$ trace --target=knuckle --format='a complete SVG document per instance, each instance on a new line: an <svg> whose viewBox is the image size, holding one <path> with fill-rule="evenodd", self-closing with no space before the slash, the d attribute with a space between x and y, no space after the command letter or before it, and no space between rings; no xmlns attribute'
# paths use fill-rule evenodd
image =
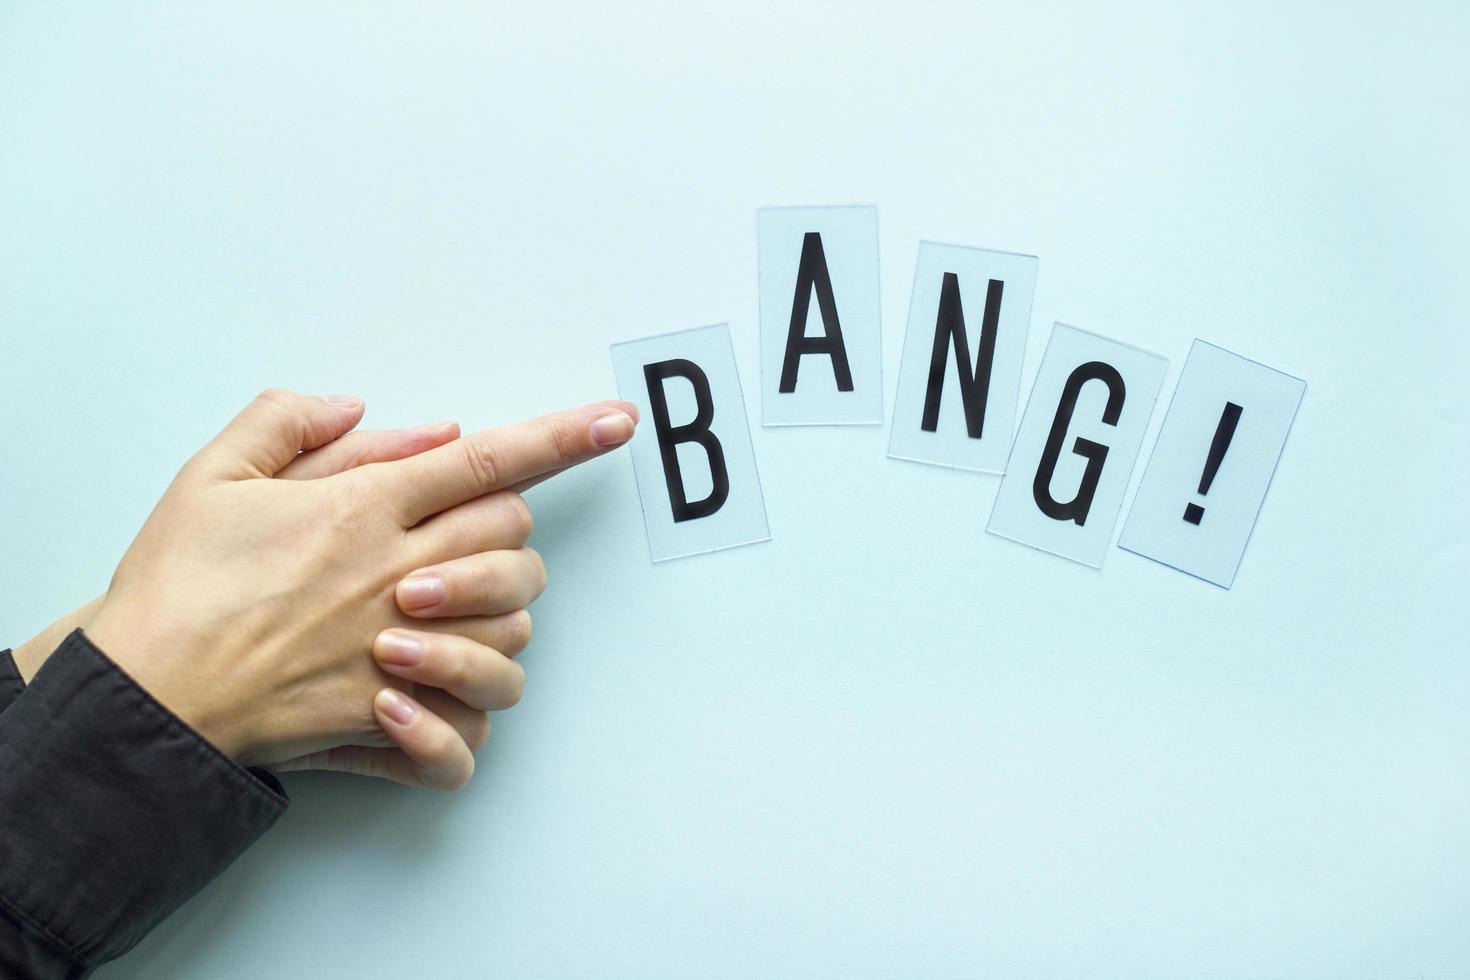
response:
<svg viewBox="0 0 1470 980"><path fill-rule="evenodd" d="M512 656L525 650L530 643L533 631L532 616L524 608L508 614L506 625L508 634L503 642L503 652Z"/></svg>
<svg viewBox="0 0 1470 980"><path fill-rule="evenodd" d="M506 708L518 704L524 695L525 679L525 672L521 665L512 662L510 666L511 670L509 679L506 686Z"/></svg>
<svg viewBox="0 0 1470 980"><path fill-rule="evenodd" d="M478 486L491 487L499 485L499 475L503 469L500 450L492 443L472 440L461 440L472 476Z"/></svg>
<svg viewBox="0 0 1470 980"><path fill-rule="evenodd" d="M293 405L298 396L294 393L283 388L274 387L264 389L256 396L255 401L263 405L281 408L287 408Z"/></svg>
<svg viewBox="0 0 1470 980"><path fill-rule="evenodd" d="M475 769L473 756L467 754L465 762L451 773L445 784L445 788L450 791L458 791L464 788L473 776Z"/></svg>
<svg viewBox="0 0 1470 980"><path fill-rule="evenodd" d="M531 579L535 594L539 595L544 592L548 584L548 575L545 562L538 552L530 548L525 548L531 567Z"/></svg>
<svg viewBox="0 0 1470 980"><path fill-rule="evenodd" d="M444 685L446 690L453 690L464 686L469 678L470 668L469 664L470 658L466 651L461 648L449 655L444 674Z"/></svg>
<svg viewBox="0 0 1470 980"><path fill-rule="evenodd" d="M480 599L497 599L506 592L506 576L501 562L496 559L499 553L493 552L475 558L467 562L466 574L474 580L473 591L475 596Z"/></svg>
<svg viewBox="0 0 1470 980"><path fill-rule="evenodd" d="M533 515L530 507L520 494L509 493L505 499L510 512L509 517L510 528L513 535L523 541L529 537L532 531L534 522Z"/></svg>
<svg viewBox="0 0 1470 980"><path fill-rule="evenodd" d="M428 740L424 749L424 756L431 764L441 766L452 761L455 755L456 745L462 740L459 734L445 725L436 731Z"/></svg>
<svg viewBox="0 0 1470 980"><path fill-rule="evenodd" d="M476 720L466 734L465 742L472 750L479 749L487 742L490 734L490 722L488 716L483 712L476 716Z"/></svg>
<svg viewBox="0 0 1470 980"><path fill-rule="evenodd" d="M558 457L565 462L570 462L579 458L582 450L582 441L581 434L571 422L562 419L558 419L549 423L549 430L548 434Z"/></svg>

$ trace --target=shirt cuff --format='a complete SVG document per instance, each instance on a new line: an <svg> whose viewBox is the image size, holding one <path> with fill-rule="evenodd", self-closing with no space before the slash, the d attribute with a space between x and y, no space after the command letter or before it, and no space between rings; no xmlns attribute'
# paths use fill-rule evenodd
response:
<svg viewBox="0 0 1470 980"><path fill-rule="evenodd" d="M279 780L262 770L246 769L230 759L133 681L78 629L67 637L0 718L0 906L89 967L122 954L219 873L274 823L289 803Z"/></svg>

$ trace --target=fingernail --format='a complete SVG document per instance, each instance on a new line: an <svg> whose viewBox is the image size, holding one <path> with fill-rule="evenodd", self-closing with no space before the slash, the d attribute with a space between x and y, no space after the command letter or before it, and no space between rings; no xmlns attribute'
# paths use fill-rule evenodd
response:
<svg viewBox="0 0 1470 980"><path fill-rule="evenodd" d="M424 651L421 643L416 639L404 634L389 631L379 634L377 645L377 657L380 662L409 667L419 664L423 658Z"/></svg>
<svg viewBox="0 0 1470 980"><path fill-rule="evenodd" d="M634 420L628 415L620 411L603 416L591 423L590 432L593 441L597 446L606 447L620 445L632 437L634 429Z"/></svg>
<svg viewBox="0 0 1470 980"><path fill-rule="evenodd" d="M359 398L355 396L345 395L328 395L323 398L327 403L339 408L346 410L354 410L362 407L363 401Z"/></svg>
<svg viewBox="0 0 1470 980"><path fill-rule="evenodd" d="M399 692L391 688L385 688L379 694L377 699L380 710L396 723L406 725L413 721L417 713L417 708L411 701Z"/></svg>
<svg viewBox="0 0 1470 980"><path fill-rule="evenodd" d="M457 424L452 421L441 421L422 424L412 427L411 431L436 431L452 427Z"/></svg>
<svg viewBox="0 0 1470 980"><path fill-rule="evenodd" d="M407 609L421 609L438 604L445 596L444 581L437 575L428 574L409 576L400 583L397 592L399 605Z"/></svg>

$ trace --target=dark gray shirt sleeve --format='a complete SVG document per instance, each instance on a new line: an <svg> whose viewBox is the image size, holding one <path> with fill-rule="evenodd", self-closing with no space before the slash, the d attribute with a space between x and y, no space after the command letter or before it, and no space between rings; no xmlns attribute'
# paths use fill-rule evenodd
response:
<svg viewBox="0 0 1470 980"><path fill-rule="evenodd" d="M275 776L236 764L141 688L77 629L66 638L27 685L22 684L8 653L0 656L0 977L77 977L132 948L158 923L196 893L269 828L289 803Z"/></svg>

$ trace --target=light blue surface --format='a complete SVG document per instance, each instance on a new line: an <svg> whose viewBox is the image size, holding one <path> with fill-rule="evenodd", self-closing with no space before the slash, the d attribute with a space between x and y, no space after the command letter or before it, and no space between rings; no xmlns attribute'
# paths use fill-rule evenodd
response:
<svg viewBox="0 0 1470 980"><path fill-rule="evenodd" d="M96 593L179 464L264 385L363 395L371 427L455 417L472 429L615 394L607 346L676 327L728 321L754 419L759 360L754 211L774 203L868 201L882 206L885 402L891 404L919 240L987 243L1041 256L1021 390L1030 392L1053 321L1074 322L1171 358L1166 396L1196 335L1311 382L1237 580L1228 592L1120 550L1098 572L985 534L997 478L891 460L886 427L753 428L773 542L651 565L630 461L620 452L532 492L551 587L536 607L525 701L500 716L469 788L449 797L329 775L289 776L293 807L259 846L98 980L285 978L1229 978L1441 980L1466 977L1470 945L1470 676L1461 611L1470 540L1455 508L1467 481L1470 266L1470 13L1457 4L764 4L694 9L617 5L172 5L130 15L115 5L0 5L0 633L8 643Z"/></svg>
<svg viewBox="0 0 1470 980"><path fill-rule="evenodd" d="M1103 565L1143 437L1168 366L1167 358L1063 323L1055 324L1027 404L987 526L989 532L1095 568ZM1050 499L1068 507L1073 516L1062 519L1041 510L1034 485L1048 455L1047 448L1053 429L1065 433L1051 455ZM1099 378L1084 381L1077 390L1074 373L1094 363L1113 368L1116 390ZM1068 390L1072 390L1070 419L1061 406Z"/></svg>
<svg viewBox="0 0 1470 980"><path fill-rule="evenodd" d="M875 424L883 422L883 386L878 207L851 205L847 206L761 208L757 215L761 356L762 421L764 425ZM851 390L840 390L832 355L813 351L800 355L793 391L780 392L784 360L789 341L804 239L809 232L819 234L832 289L839 329L831 330L824 321L815 289L809 286L804 335L808 337L835 336L840 329L852 382Z"/></svg>
<svg viewBox="0 0 1470 980"><path fill-rule="evenodd" d="M756 461L753 452L744 400L728 326L720 323L612 345L611 354L619 396L638 405L642 424L629 446L648 538L650 557L655 561L710 552L771 539ZM708 428L719 444L729 484L728 495L718 509L707 516L675 522L658 441L644 368L647 364L682 358L698 366L707 379L713 416ZM697 442L682 442L675 447L687 502L706 500L713 490L710 454ZM695 420L698 408L692 383L682 378L665 380L663 387L671 426L683 426Z"/></svg>
<svg viewBox="0 0 1470 980"><path fill-rule="evenodd" d="M1306 382L1196 338L1186 362L1119 539L1119 546L1230 589L1306 388ZM1241 411L1225 454L1205 496L1198 493L1201 478L1225 404L1237 404ZM1205 510L1197 525L1186 521L1182 515L1191 503Z"/></svg>
<svg viewBox="0 0 1470 980"><path fill-rule="evenodd" d="M889 446L890 457L994 474L1003 474L1014 434L1021 374L1039 261L1034 256L925 241L920 243L902 352ZM982 333L990 281L1002 282L988 390L979 438L971 437L967 427L953 340L945 338L945 369L935 429L927 432L922 426L942 288L946 273L956 275L962 306L970 370L974 370Z"/></svg>

